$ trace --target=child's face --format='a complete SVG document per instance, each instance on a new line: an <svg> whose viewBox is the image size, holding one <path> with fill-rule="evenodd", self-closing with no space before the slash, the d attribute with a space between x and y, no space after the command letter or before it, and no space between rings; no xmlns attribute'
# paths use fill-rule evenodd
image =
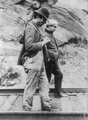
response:
<svg viewBox="0 0 88 120"><path fill-rule="evenodd" d="M55 31L57 26L53 25L48 25L46 26L48 30L49 31L53 31L54 32Z"/></svg>

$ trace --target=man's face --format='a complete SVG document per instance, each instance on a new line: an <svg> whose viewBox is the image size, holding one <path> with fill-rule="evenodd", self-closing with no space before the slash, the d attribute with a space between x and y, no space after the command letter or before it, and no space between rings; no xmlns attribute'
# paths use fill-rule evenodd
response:
<svg viewBox="0 0 88 120"><path fill-rule="evenodd" d="M40 3L36 0L31 0L32 4L32 8L35 10L39 9L40 7Z"/></svg>
<svg viewBox="0 0 88 120"><path fill-rule="evenodd" d="M37 25L41 27L43 24L44 26L44 19L45 18L41 17L37 19Z"/></svg>

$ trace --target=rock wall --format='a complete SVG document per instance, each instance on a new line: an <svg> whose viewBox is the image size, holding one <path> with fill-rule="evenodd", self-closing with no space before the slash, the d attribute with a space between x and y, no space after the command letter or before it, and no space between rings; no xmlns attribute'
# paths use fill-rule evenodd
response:
<svg viewBox="0 0 88 120"><path fill-rule="evenodd" d="M58 65L59 64L64 76L63 81L63 87L87 87L88 80L87 75L87 44L88 32L86 31L87 21L88 16L86 12L85 15L85 19L84 16L83 18L84 14L83 10L71 7L71 6L64 4L66 3L57 2L53 6L52 3L50 3L54 1L51 0L48 7L51 13L51 17L52 17L58 20L59 24L59 26L57 30L54 34L55 36L58 40L58 45L61 41L61 43L67 42L68 43L59 48L61 53L60 52L60 57L58 61ZM0 3L0 66L12 66L12 67L17 65L17 60L22 46L18 41L18 40L20 36L23 32L25 28L25 24L23 20L28 21L26 20L30 20L32 14L32 10L28 10L28 8L27 4L23 5L19 4L15 4L21 0L1 0ZM2 74L3 72L2 67L1 69L0 68ZM19 67L19 69L23 67L17 66ZM86 24L85 26L85 22L86 20ZM23 81L25 80L24 78ZM80 12L80 16L79 14Z"/></svg>
<svg viewBox="0 0 88 120"><path fill-rule="evenodd" d="M78 9L83 9L88 10L88 0L57 0L60 2L67 5L71 6L72 8L75 7L80 8ZM80 4L79 5L79 3L80 3Z"/></svg>

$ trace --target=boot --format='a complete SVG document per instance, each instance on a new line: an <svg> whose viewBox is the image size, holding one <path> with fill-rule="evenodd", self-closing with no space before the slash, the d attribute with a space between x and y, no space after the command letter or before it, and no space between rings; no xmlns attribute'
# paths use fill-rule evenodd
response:
<svg viewBox="0 0 88 120"><path fill-rule="evenodd" d="M54 93L54 97L57 98L63 97L63 96L60 92L59 90L58 92L56 92Z"/></svg>

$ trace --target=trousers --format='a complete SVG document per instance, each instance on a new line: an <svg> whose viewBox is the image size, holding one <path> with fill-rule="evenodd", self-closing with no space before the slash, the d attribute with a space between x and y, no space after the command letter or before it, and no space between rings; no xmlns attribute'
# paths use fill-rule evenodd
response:
<svg viewBox="0 0 88 120"><path fill-rule="evenodd" d="M25 71L27 71L27 75L26 84L23 96L23 107L25 106L29 109L33 108L32 107L33 101L33 97L35 94L37 88L39 88L39 92L41 100L42 106L45 110L47 107L50 107L49 94L49 85L48 80L46 75L45 70L43 59L43 55L41 51L39 52L38 53L38 54L32 58L27 59L24 64L23 66L24 66Z"/></svg>
<svg viewBox="0 0 88 120"><path fill-rule="evenodd" d="M55 85L55 91L56 93L60 92L62 83L63 75L59 67L58 62L59 61L54 61L50 59L50 60L46 62L46 71L49 82L50 82L52 73L54 75Z"/></svg>

